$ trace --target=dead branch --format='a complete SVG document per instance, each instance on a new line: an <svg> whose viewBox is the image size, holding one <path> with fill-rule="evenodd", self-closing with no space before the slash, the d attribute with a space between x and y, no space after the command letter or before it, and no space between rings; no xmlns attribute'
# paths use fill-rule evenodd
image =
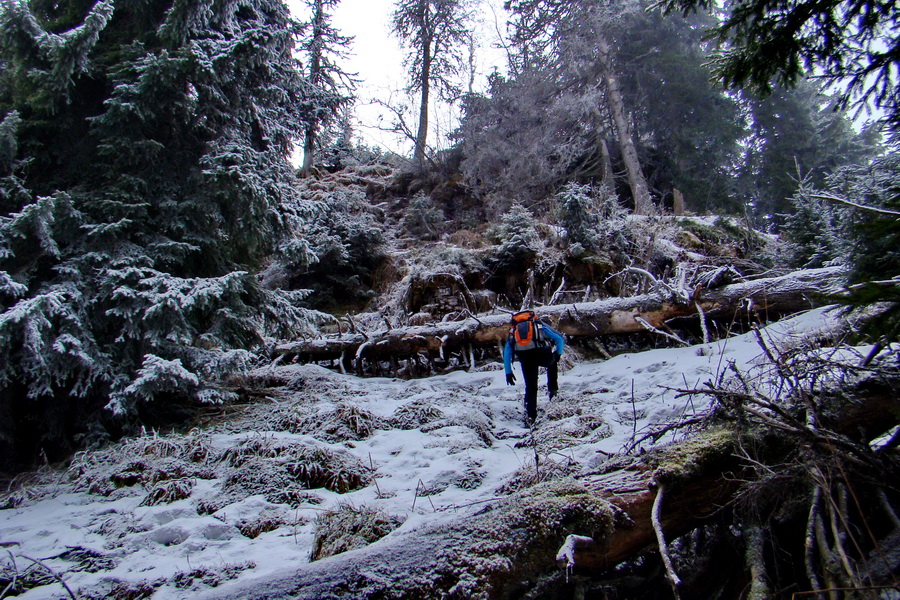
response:
<svg viewBox="0 0 900 600"><path fill-rule="evenodd" d="M679 588L681 581L674 569L663 531L660 517L665 489L665 485L661 483L657 485L657 490L651 513L651 522L656 538L659 550L666 572L666 577L672 587L673 595L676 600L679 600Z"/></svg>

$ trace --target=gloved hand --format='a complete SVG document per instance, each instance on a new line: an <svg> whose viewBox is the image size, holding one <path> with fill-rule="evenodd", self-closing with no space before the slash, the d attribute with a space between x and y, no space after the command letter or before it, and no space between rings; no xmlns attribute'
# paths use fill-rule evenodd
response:
<svg viewBox="0 0 900 600"><path fill-rule="evenodd" d="M558 363L560 360L562 355L560 354L562 353L554 352L553 355L553 363Z"/></svg>
<svg viewBox="0 0 900 600"><path fill-rule="evenodd" d="M516 378L514 374L513 373L509 373L507 374L506 375L506 379L507 385L514 385L516 382Z"/></svg>

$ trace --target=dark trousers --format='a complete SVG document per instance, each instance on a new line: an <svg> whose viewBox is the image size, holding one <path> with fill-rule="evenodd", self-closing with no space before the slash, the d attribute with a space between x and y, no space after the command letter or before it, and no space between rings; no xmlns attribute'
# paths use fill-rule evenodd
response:
<svg viewBox="0 0 900 600"><path fill-rule="evenodd" d="M535 421L537 416L537 410L536 406L539 368L543 366L547 368L547 383L549 394L554 395L558 389L558 364L552 349L536 349L516 353L520 362L525 388L525 394L524 399L526 414L530 421Z"/></svg>

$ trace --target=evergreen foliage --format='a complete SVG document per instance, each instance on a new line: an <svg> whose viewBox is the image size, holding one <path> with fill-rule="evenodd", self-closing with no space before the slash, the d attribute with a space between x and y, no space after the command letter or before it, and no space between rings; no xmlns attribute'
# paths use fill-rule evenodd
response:
<svg viewBox="0 0 900 600"><path fill-rule="evenodd" d="M342 35L332 24L328 10L336 8L341 0L303 0L311 14L301 45L306 56L305 77L309 86L309 97L303 111L306 127L304 133L304 160L302 170L307 175L312 167L315 153L322 145L322 136L328 137L329 129L338 122L342 110L349 106L356 83L355 78L340 67L339 61L347 55L352 38Z"/></svg>
<svg viewBox="0 0 900 600"><path fill-rule="evenodd" d="M620 205L615 195L605 187L593 188L572 182L568 184L555 197L557 204L556 212L557 222L566 230L566 242L571 252L575 247L594 253L604 249L621 249L626 247L627 243L624 239L627 228L626 224L627 210Z"/></svg>
<svg viewBox="0 0 900 600"><path fill-rule="evenodd" d="M84 433L106 413L127 421L155 402L222 399L217 381L251 358L246 352L277 327L301 328L310 324L310 314L296 307L296 298L261 289L252 272L270 252L303 253L303 244L277 245L280 233L302 221L306 207L294 197L294 176L287 157L310 99L292 54L297 28L278 0L197 1L135 0L45 3L4 2L0 19L0 106L0 388L5 440L32 439L20 457L4 451L6 461L29 460L39 447L65 453L73 436Z"/></svg>
<svg viewBox="0 0 900 600"><path fill-rule="evenodd" d="M801 81L807 74L817 70L836 85L842 106L871 104L887 113L886 120L895 133L900 125L900 96L897 77L900 72L900 38L895 33L900 14L900 5L891 0L786 0L777 4L766 0L739 0L728 5L722 20L712 29L710 35L726 45L717 62L717 74L727 87L771 93L775 85L790 87ZM659 0L658 5L668 12L718 9L718 5L708 0Z"/></svg>
<svg viewBox="0 0 900 600"><path fill-rule="evenodd" d="M436 240L440 235L445 217L443 211L437 206L432 198L424 192L420 192L411 199L408 206L403 212L403 228L417 239L424 240Z"/></svg>
<svg viewBox="0 0 900 600"><path fill-rule="evenodd" d="M414 161L421 168L424 164L429 119L428 110L432 88L444 99L451 99L459 93L452 78L459 72L461 64L460 49L466 46L471 32L468 20L468 13L473 0L397 0L392 18L393 32L408 49L405 65L408 70L408 93L419 93L419 121L415 136Z"/></svg>
<svg viewBox="0 0 900 600"><path fill-rule="evenodd" d="M608 128L606 122L592 115L591 107L560 94L553 79L540 68L527 68L514 77L492 74L486 95L467 95L463 100L464 118L456 134L464 155L461 170L467 182L482 194L500 199L514 196L530 200L542 199L558 190L568 178L582 179L598 172L596 148L598 139Z"/></svg>
<svg viewBox="0 0 900 600"><path fill-rule="evenodd" d="M630 126L640 168L655 196L667 205L679 190L691 212L723 212L742 215L751 208L764 224L775 227L791 208L789 198L797 191L800 178L821 186L825 176L840 166L865 162L879 150L874 131L855 132L845 111L817 85L806 80L791 90L779 88L764 100L750 93L727 93L710 80L716 53L703 36L703 29L715 22L708 15L666 16L644 10L648 5L623 0L595 3L567 0L551 3L519 0L512 3L515 45L510 49L510 76L494 75L486 95L466 97L464 119L457 134L464 157L462 170L469 184L486 196L518 196L530 201L543 199L559 191L566 182L608 182L615 175L615 189L624 199L628 162L616 113ZM605 61L612 65L625 110L616 108ZM604 47L612 55L604 60Z"/></svg>
<svg viewBox="0 0 900 600"><path fill-rule="evenodd" d="M836 109L834 100L824 94L816 83L808 81L799 82L794 89L776 88L766 99L746 95L750 118L750 129L744 166L739 173L737 191L752 201L754 213L763 221L778 226L784 214L789 214L793 207L789 199L799 190L801 180L814 187L822 187L828 175L843 166L863 164L874 155L878 147L872 131L857 133L844 113Z"/></svg>
<svg viewBox="0 0 900 600"><path fill-rule="evenodd" d="M621 137L615 124L607 77L598 57L599 47L608 47L614 65L640 164L657 196L670 198L675 188L683 192L692 210L739 209L728 182L739 167L741 138L745 137L744 117L736 100L709 83L709 53L698 33L698 19L665 18L644 12L640 3L628 2L582 3L571 1L556 3L516 2L516 40L509 77L494 75L486 95L465 98L465 114L458 135L465 158L461 169L469 182L484 193L542 199L559 191L566 181L607 182L621 194L625 185Z"/></svg>
<svg viewBox="0 0 900 600"><path fill-rule="evenodd" d="M848 302L859 307L878 303L885 307L885 314L869 326L871 332L885 342L896 342L900 337L900 156L894 153L875 159L870 165L845 168L829 179L829 189L859 205L870 207L875 210L854 210L858 213L850 237L853 244L851 253L850 294Z"/></svg>
<svg viewBox="0 0 900 600"><path fill-rule="evenodd" d="M266 286L309 290L310 294L304 298L303 305L336 313L345 311L352 305L359 306L369 301L374 294L372 290L375 273L387 256L387 237L384 226L359 189L330 193L320 200L320 210L295 233L296 239L308 245L314 258L310 260L306 255L300 255L299 260L279 260L267 268L265 276Z"/></svg>
<svg viewBox="0 0 900 600"><path fill-rule="evenodd" d="M573 182L568 184L556 195L557 207L557 222L566 230L566 240L569 245L578 244L589 250L595 249L595 230L598 222L598 218L594 210L589 186L582 186Z"/></svg>
<svg viewBox="0 0 900 600"><path fill-rule="evenodd" d="M788 242L789 258L790 263L801 268L816 268L841 264L845 264L850 250L849 230L852 214L845 208L821 198L813 186L806 182L791 199L793 210L785 216L783 235Z"/></svg>
<svg viewBox="0 0 900 600"><path fill-rule="evenodd" d="M701 38L701 29L710 19L695 15L685 18L674 16L664 18L656 12L638 11L626 15L615 23L614 34L619 62L623 65L621 80L624 94L634 114L633 120L643 165L650 184L669 206L674 189L682 192L690 210L701 213L706 211L737 213L741 212L740 203L732 194L728 183L740 168L741 150L740 140L746 135L746 127L738 98L725 93L710 82L710 50Z"/></svg>
<svg viewBox="0 0 900 600"><path fill-rule="evenodd" d="M491 233L491 237L495 239L499 245L496 249L494 259L498 268L503 271L523 272L533 265L542 244L540 237L535 226L535 218L532 212L519 203L512 206L501 218L499 223Z"/></svg>
<svg viewBox="0 0 900 600"><path fill-rule="evenodd" d="M794 249L794 258L802 265L819 266L832 262L849 266L848 293L835 299L851 306L883 305L885 311L869 332L886 341L896 341L900 332L900 222L900 157L892 153L875 159L867 165L845 167L837 170L826 179L823 186L825 191L818 191L810 186L804 186L794 200L797 205L797 213L787 221L786 231Z"/></svg>

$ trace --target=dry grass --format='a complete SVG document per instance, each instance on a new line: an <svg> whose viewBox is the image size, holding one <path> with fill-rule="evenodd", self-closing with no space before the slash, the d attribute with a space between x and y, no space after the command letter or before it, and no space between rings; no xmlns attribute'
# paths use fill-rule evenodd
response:
<svg viewBox="0 0 900 600"><path fill-rule="evenodd" d="M284 525L292 524L299 525L303 522L291 521L284 511L275 509L265 509L254 518L237 523L237 527L241 534L250 539L254 539L262 534L276 530Z"/></svg>
<svg viewBox="0 0 900 600"><path fill-rule="evenodd" d="M190 497L192 491L195 484L194 479L184 478L182 479L175 479L159 482L150 489L147 495L139 506L153 506L172 502Z"/></svg>
<svg viewBox="0 0 900 600"><path fill-rule="evenodd" d="M310 560L314 561L366 546L380 539L401 525L404 519L390 515L382 510L363 506L358 508L348 504L340 504L336 510L324 512L316 519L314 540Z"/></svg>

